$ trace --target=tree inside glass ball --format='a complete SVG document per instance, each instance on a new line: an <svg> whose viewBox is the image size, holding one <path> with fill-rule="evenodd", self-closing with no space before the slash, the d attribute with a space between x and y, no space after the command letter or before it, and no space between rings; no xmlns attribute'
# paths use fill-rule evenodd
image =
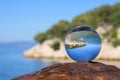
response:
<svg viewBox="0 0 120 80"><path fill-rule="evenodd" d="M68 55L74 60L78 62L87 62L91 61L96 58L99 53L101 49L101 39L98 33L92 28L88 26L78 26L70 30L67 34L65 38L64 45L65 43L65 48Z"/></svg>

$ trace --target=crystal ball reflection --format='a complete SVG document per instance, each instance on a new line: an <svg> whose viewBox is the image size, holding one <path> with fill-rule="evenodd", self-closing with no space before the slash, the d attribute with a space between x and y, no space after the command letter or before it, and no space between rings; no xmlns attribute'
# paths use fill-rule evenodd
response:
<svg viewBox="0 0 120 80"><path fill-rule="evenodd" d="M99 35L93 28L86 26L78 26L74 28L67 33L65 40L65 48L67 53L70 57L76 61L80 62L84 62L91 61L96 58L99 53L101 49L101 39Z"/></svg>

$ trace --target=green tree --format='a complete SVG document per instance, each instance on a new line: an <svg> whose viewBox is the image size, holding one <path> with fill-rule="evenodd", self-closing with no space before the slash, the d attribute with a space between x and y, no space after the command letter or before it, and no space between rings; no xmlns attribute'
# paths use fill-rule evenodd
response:
<svg viewBox="0 0 120 80"><path fill-rule="evenodd" d="M120 26L120 8L119 10L113 13L109 16L109 22L113 24L113 25L117 27L118 26Z"/></svg>
<svg viewBox="0 0 120 80"><path fill-rule="evenodd" d="M49 46L55 50L59 50L60 48L60 42L57 41L55 42Z"/></svg>
<svg viewBox="0 0 120 80"><path fill-rule="evenodd" d="M68 22L63 20L58 23L52 26L52 27L46 32L52 36L50 37L53 37L64 38L64 37L66 33L69 29L68 24L70 23Z"/></svg>
<svg viewBox="0 0 120 80"><path fill-rule="evenodd" d="M36 35L34 39L38 42L42 42L41 43L45 41L47 38L47 34L45 33L40 33Z"/></svg>
<svg viewBox="0 0 120 80"><path fill-rule="evenodd" d="M116 39L117 40L114 40L112 44L113 44L114 47L116 47L120 45L120 40Z"/></svg>

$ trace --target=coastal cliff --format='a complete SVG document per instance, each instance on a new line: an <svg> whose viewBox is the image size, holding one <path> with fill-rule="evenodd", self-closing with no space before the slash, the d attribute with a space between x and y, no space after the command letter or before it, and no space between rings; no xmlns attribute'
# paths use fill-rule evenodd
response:
<svg viewBox="0 0 120 80"><path fill-rule="evenodd" d="M62 59L68 59L68 57L65 51L63 42L58 39L52 39L50 40L46 40L44 43L40 44L42 45L38 44L32 48L24 52L24 56L28 58L39 58L37 59L44 58L56 59L60 58L59 59L61 58ZM55 41L59 41L60 45L60 48L58 50L54 50L50 45L52 45Z"/></svg>
<svg viewBox="0 0 120 80"><path fill-rule="evenodd" d="M28 58L36 58L40 59L43 58L58 59L70 59L67 54L64 47L64 43L61 41L57 39L53 39L49 40L46 40L44 43L40 44L42 45L38 44L32 48L24 52L24 56ZM116 48L111 45L111 44L104 41L103 40L102 48L100 53L97 57L96 59L100 59L115 60L120 60L120 53L119 55L120 50L120 46L116 47ZM54 43L55 41L59 41L60 45L60 46L59 50L54 50L50 45Z"/></svg>
<svg viewBox="0 0 120 80"><path fill-rule="evenodd" d="M72 63L66 63L58 64L44 68L42 70L28 74L18 77L12 80L120 80L120 69L116 67L111 65L107 65L97 62L74 62Z"/></svg>

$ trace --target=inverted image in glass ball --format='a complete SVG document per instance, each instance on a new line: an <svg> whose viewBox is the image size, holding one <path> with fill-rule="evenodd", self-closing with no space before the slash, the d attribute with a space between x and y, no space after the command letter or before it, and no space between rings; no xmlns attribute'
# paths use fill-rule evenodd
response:
<svg viewBox="0 0 120 80"><path fill-rule="evenodd" d="M86 26L78 26L74 28L67 33L65 40L65 48L67 53L70 57L76 61L80 62L84 62L91 61L96 58L99 53L101 49L101 39L99 35L93 28Z"/></svg>

